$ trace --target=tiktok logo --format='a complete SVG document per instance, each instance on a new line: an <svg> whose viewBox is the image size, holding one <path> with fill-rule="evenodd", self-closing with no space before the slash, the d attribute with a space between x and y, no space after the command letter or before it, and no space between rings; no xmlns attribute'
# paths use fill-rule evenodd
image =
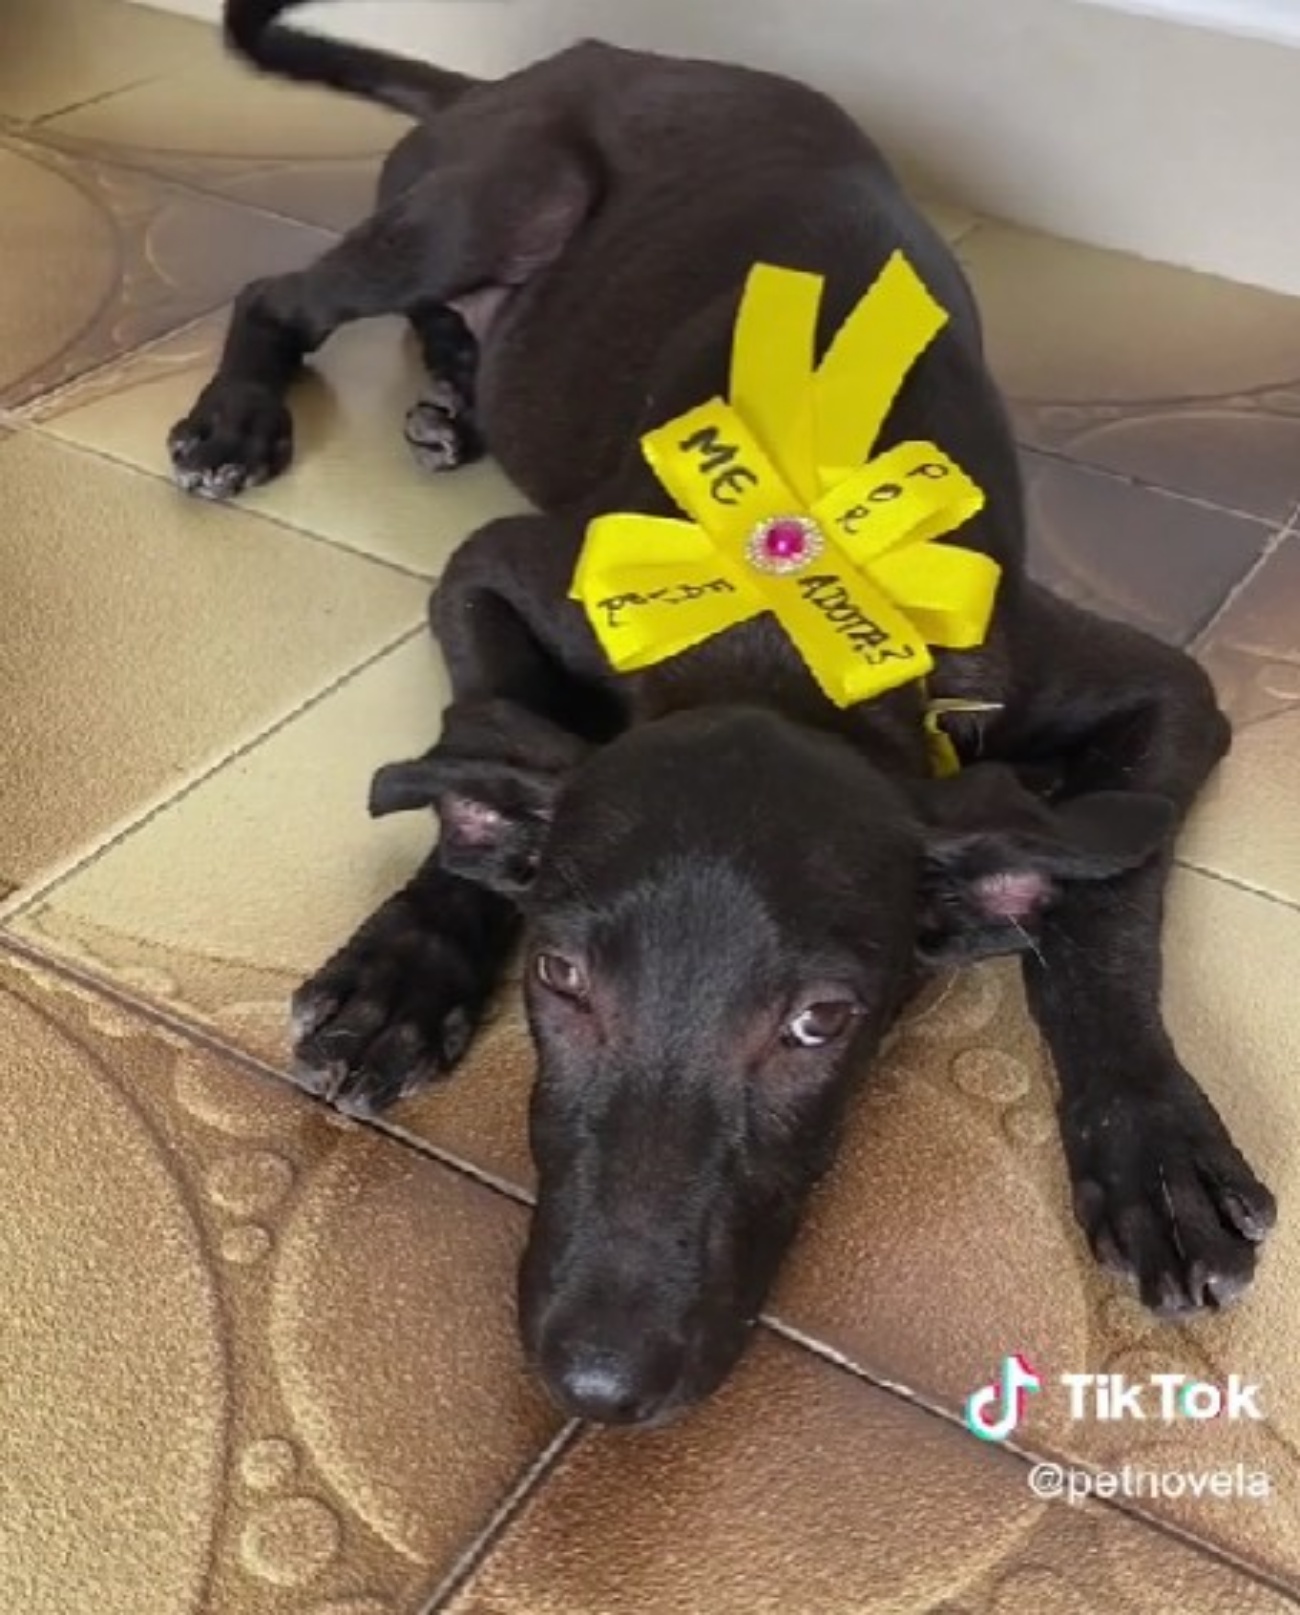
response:
<svg viewBox="0 0 1300 1615"><path fill-rule="evenodd" d="M966 1401L964 1409L964 1423L973 1434L985 1441L1005 1441L1025 1418L1027 1394L1041 1391L1041 1381L1022 1354L1016 1353L1003 1358L1000 1376L972 1394Z"/></svg>

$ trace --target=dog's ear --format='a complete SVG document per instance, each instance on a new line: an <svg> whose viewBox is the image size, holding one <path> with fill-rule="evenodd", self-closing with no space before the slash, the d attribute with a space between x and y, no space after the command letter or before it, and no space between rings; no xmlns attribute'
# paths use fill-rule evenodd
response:
<svg viewBox="0 0 1300 1615"><path fill-rule="evenodd" d="M923 860L918 948L927 963L943 963L1023 950L1032 943L1034 924L1069 883L1108 880L1149 861L1166 844L1175 827L1175 806L1163 796L1137 792L1103 791L1081 795L1054 806L1030 794L1008 768L979 764L953 779L928 787L921 801L927 824Z"/></svg>
<svg viewBox="0 0 1300 1615"><path fill-rule="evenodd" d="M439 859L445 869L506 895L519 896L533 880L558 798L569 775L588 750L586 743L540 716L507 700L455 704L445 712L442 738L424 758L385 765L373 776L369 809L374 816L429 807L440 821Z"/></svg>

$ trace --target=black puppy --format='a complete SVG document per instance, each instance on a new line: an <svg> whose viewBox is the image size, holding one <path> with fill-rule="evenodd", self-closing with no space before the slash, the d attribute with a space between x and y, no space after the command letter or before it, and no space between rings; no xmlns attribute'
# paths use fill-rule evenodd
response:
<svg viewBox="0 0 1300 1615"><path fill-rule="evenodd" d="M433 751L376 777L374 811L434 806L442 838L424 866L297 995L300 1068L341 1105L377 1109L458 1063L525 920L528 1009L540 1059L531 1120L540 1196L520 1279L523 1337L548 1387L573 1412L604 1420L657 1421L714 1389L738 1357L814 1183L829 1163L845 1100L921 967L1014 951L1060 1078L1060 1123L1080 1220L1095 1252L1165 1314L1223 1305L1247 1286L1275 1207L1172 1046L1160 1016L1162 895L1175 828L1230 740L1206 677L1182 654L1066 605L1024 580L1022 495L1008 419L983 362L977 317L959 269L851 119L811 89L757 72L585 45L488 85L280 28L275 0L231 0L225 22L233 45L261 68L377 98L423 119L388 161L379 211L307 271L257 283L240 295L219 372L170 442L180 484L219 497L284 470L291 455L285 392L304 358L345 321L399 311L412 320L443 394L410 431L448 462L467 450L454 428L468 376L466 320L480 342L474 421L506 471L544 513L489 522L453 557L431 607L455 692ZM905 383L877 447L917 438L941 444L988 492L959 542L998 561L1003 576L990 633L978 651L939 654L929 694L997 704L994 715L954 722L967 769L951 781L929 778L919 685L843 710L830 706L774 620L762 616L641 674L615 679L569 589L588 520L599 512L670 510L637 447L642 432L725 390L732 324L747 271L760 260L825 276L821 345L899 248L952 317Z"/></svg>

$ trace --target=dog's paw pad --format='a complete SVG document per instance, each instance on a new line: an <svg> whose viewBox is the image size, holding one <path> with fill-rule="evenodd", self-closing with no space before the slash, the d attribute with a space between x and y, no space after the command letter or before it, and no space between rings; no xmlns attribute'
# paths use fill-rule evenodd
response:
<svg viewBox="0 0 1300 1615"><path fill-rule="evenodd" d="M445 472L470 463L481 456L482 450L477 434L468 419L458 411L454 412L430 397L420 401L408 411L405 424L405 437L415 459L422 469L432 472Z"/></svg>
<svg viewBox="0 0 1300 1615"><path fill-rule="evenodd" d="M373 1115L449 1072L462 1060L473 1038L487 994L474 969L454 941L413 924L400 899L394 899L293 995L294 1076L307 1090L356 1115Z"/></svg>
<svg viewBox="0 0 1300 1615"><path fill-rule="evenodd" d="M452 418L458 420L470 415L471 409L467 396L451 381L442 377L431 377L425 385L425 392L420 404L426 404Z"/></svg>
<svg viewBox="0 0 1300 1615"><path fill-rule="evenodd" d="M286 407L276 396L257 388L214 385L205 393L193 411L170 431L167 444L174 482L184 493L212 500L227 500L282 473L292 459L292 420Z"/></svg>

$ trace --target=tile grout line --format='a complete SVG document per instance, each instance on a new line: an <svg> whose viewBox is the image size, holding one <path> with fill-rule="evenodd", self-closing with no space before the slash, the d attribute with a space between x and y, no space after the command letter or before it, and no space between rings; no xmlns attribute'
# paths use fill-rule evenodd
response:
<svg viewBox="0 0 1300 1615"><path fill-rule="evenodd" d="M1291 1602L1296 1602L1298 1588L1276 1572L1248 1561L1231 1550L1161 1516L1111 1498L1090 1497L1089 1502L1126 1520L1134 1521L1173 1540L1197 1556L1213 1560L1261 1586L1285 1596ZM955 1413L899 1382L875 1375L832 1346L776 1318L764 1315L761 1321L768 1330L786 1342L865 1385L878 1390L964 1433L965 1425ZM997 1447L1031 1469L1044 1462L1068 1470L1100 1472L1100 1465L1093 1461L1042 1455L1013 1441L1001 1441ZM1049 1502L1046 1506L1077 1506L1062 1499Z"/></svg>
<svg viewBox="0 0 1300 1615"><path fill-rule="evenodd" d="M0 928L7 928L14 920L24 917L72 879L95 865L98 861L232 765L239 762L371 668L426 632L424 622L413 624L267 725L196 774L164 799L153 804L86 853L34 885L20 887L10 899L0 903Z"/></svg>
<svg viewBox="0 0 1300 1615"><path fill-rule="evenodd" d="M277 222L324 233L338 240L351 226L303 218L266 203L247 201L188 171L180 178L175 170L151 167L145 160L151 152L70 135L58 139L47 136L42 143L68 155L144 177L207 201L213 201L254 213ZM386 151L331 154L248 154L173 151L167 153L179 162L244 162L249 166L233 178L281 170L289 162L299 172L346 164L373 164L373 184L376 188Z"/></svg>
<svg viewBox="0 0 1300 1615"><path fill-rule="evenodd" d="M167 81L174 76L167 72L150 75L19 122L10 132L74 158L145 176L161 184L282 222L326 233L338 239L350 226L320 223L271 206L247 200L188 176L180 178L174 170L152 166L149 157L172 157L179 163L245 163L252 167L290 163L321 167L340 164L373 164L375 183L385 157L400 138L416 125L414 120L402 114L395 115L394 140L377 150L334 153L229 153L165 149L161 151L50 128L58 120L105 102ZM973 224L962 233L969 234Z"/></svg>
<svg viewBox="0 0 1300 1615"><path fill-rule="evenodd" d="M476 1572L501 1540L532 1497L542 1488L552 1472L576 1444L583 1428L581 1421L574 1419L565 1424L515 1481L484 1524L419 1608L415 1615L439 1615Z"/></svg>
<svg viewBox="0 0 1300 1615"><path fill-rule="evenodd" d="M155 75L118 90L110 91L9 128L0 127L0 134L60 156L69 161L149 180L157 187L241 213L249 213L326 237L321 250L337 243L347 228L304 219L213 189L205 189L164 170L159 170L112 154L121 149L111 141L97 142L68 134L52 135L49 125L57 119L122 94L165 81L169 75ZM374 161L377 172L385 154L379 153L309 158L305 161L323 164L335 161ZM294 157L271 155L249 161L275 162L295 161ZM177 157L211 158L222 154L176 152ZM140 148L124 148L138 155Z"/></svg>
<svg viewBox="0 0 1300 1615"><path fill-rule="evenodd" d="M1295 513L1285 523L1272 529L1255 561L1232 587L1220 604L1190 638L1186 647L1190 655L1202 647L1211 634L1282 546L1295 530L1292 524Z"/></svg>
<svg viewBox="0 0 1300 1615"><path fill-rule="evenodd" d="M272 1082L280 1089L360 1129L372 1132L528 1210L535 1202L528 1192L504 1178L398 1124L378 1116L362 1117L340 1112L269 1061L224 1039L219 1032L138 995L114 980L99 975L72 958L50 952L21 935L0 929L0 961L8 954L100 998L150 1026L174 1036L228 1065L236 1065L249 1075Z"/></svg>
<svg viewBox="0 0 1300 1615"><path fill-rule="evenodd" d="M356 547L338 538L295 523L274 512L243 503L239 499L206 501L182 493L165 473L156 472L97 446L63 437L44 422L25 416L12 416L7 424L14 435L33 434L46 443L70 453L89 456L104 464L157 484L172 488L177 498L195 499L197 503L241 513L275 528L280 532L321 545L337 553L368 563L432 589L438 581L440 573L419 571L390 557ZM122 357L130 360L147 351L143 346ZM166 340L188 328L177 327L160 340ZM42 402L57 396L57 392L42 397ZM216 309L210 309L198 319L207 318Z"/></svg>
<svg viewBox="0 0 1300 1615"><path fill-rule="evenodd" d="M365 1118L352 1118L356 1123L434 1162L467 1178L527 1211L535 1208L535 1197L509 1180L449 1150L398 1124L385 1121L382 1116L372 1116ZM299 1093L311 1097L301 1086L272 1067L258 1067ZM448 1080L457 1080L453 1073Z"/></svg>
<svg viewBox="0 0 1300 1615"><path fill-rule="evenodd" d="M122 85L99 91L68 104L40 113L33 117L22 121L19 126L20 131L34 131L57 119L83 110L124 94L131 93L159 82L170 75L164 73L149 75Z"/></svg>
<svg viewBox="0 0 1300 1615"><path fill-rule="evenodd" d="M1280 895L1264 887L1255 885L1240 877L1234 876L1185 858L1175 858L1178 867L1238 891L1261 899L1275 906L1300 915L1300 902Z"/></svg>
<svg viewBox="0 0 1300 1615"><path fill-rule="evenodd" d="M149 1024L175 1035L196 1048L287 1089L310 1104L325 1104L267 1061L225 1041L218 1034L142 998L58 955L51 955L18 936L0 932L0 956L6 951L62 980L73 983ZM583 1426L577 1419L564 1427L521 1476L415 1615L438 1615L490 1552L555 1465L574 1445ZM856 1380L956 1429L965 1428L955 1414L906 1384L873 1373L839 1350L773 1315L762 1314L761 1326L788 1344ZM346 1117L356 1128L380 1135L514 1203L531 1209L533 1199L516 1186L398 1126L375 1118ZM1095 1498L1093 1502L1172 1537L1196 1553L1215 1559L1262 1585L1293 1598L1296 1590L1280 1579L1170 1521L1110 1499ZM1025 1464L1044 1462L1040 1455L1007 1441L1003 1448Z"/></svg>
<svg viewBox="0 0 1300 1615"><path fill-rule="evenodd" d="M0 956L8 952L127 1011L144 1022L176 1034L195 1047L220 1057L224 1064L237 1064L290 1090L309 1103L326 1106L273 1067L245 1051L225 1045L221 1039L151 1003L135 999L131 994L19 939L0 935ZM583 1425L576 1419L566 1422L517 1478L421 1606L416 1615L437 1615L484 1561L524 1507L579 1438ZM347 1118L359 1129L378 1133L516 1203L532 1204L513 1185L398 1128L373 1119Z"/></svg>
<svg viewBox="0 0 1300 1615"><path fill-rule="evenodd" d="M1274 532L1279 524L1277 517L1270 518L1179 489L1168 484L1083 459L1064 450L1042 445L1022 437L1016 432L1015 443L1022 455L1027 454L1046 460L1055 465L1069 468L1141 491L1150 492L1216 514L1225 515ZM1281 525L1288 526L1292 518L1288 516Z"/></svg>
<svg viewBox="0 0 1300 1615"><path fill-rule="evenodd" d="M72 396L78 387L108 374L119 367L147 355L154 349L194 329L230 303L227 297L186 318L177 325L143 341L131 348L115 353L22 402L0 412L6 414L12 422L38 430L44 429L44 423L28 412L47 405L57 404Z"/></svg>

